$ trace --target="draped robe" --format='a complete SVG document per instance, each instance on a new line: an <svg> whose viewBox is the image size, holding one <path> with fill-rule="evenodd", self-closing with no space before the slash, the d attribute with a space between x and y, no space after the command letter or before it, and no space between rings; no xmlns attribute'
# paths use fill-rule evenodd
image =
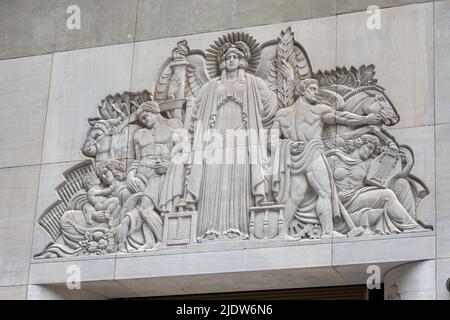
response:
<svg viewBox="0 0 450 320"><path fill-rule="evenodd" d="M193 164L187 188L187 202L197 203L197 208L199 212L197 227L197 235L201 237L212 235L219 238L230 235L248 237L248 215L249 207L259 204L265 199L265 174L264 170L267 163L267 148L262 130L270 127L277 110L277 101L276 96L262 80L250 74L246 74L238 80L230 81L219 78L214 79L205 84L196 100L197 116L193 149ZM244 134L247 138L231 146L227 143L231 142L225 139L226 145L214 142L215 133L224 136L231 132L239 135ZM231 162L224 159L233 152L241 157L232 156ZM212 158L207 158L212 154L220 156L211 164Z"/></svg>
<svg viewBox="0 0 450 320"><path fill-rule="evenodd" d="M311 164L319 157L323 159L326 169L322 174L328 176L331 193L330 197L332 213L334 224L334 230L341 232L348 232L349 230L342 217L342 211L345 210L339 200L336 187L333 178L332 171L324 154L324 147L321 139L306 139L303 134L296 125L297 113L302 110L297 107L291 106L279 111L275 119L279 123L282 138L273 155L272 166L273 177L272 180L272 188L274 196L277 202L283 204L287 202L291 192L296 192L290 188L293 176L306 175ZM296 209L295 216L300 223L305 224L320 224L316 209L318 197L315 191L308 184L303 200ZM304 150L299 154L295 155L291 154L291 144L299 140L304 143Z"/></svg>

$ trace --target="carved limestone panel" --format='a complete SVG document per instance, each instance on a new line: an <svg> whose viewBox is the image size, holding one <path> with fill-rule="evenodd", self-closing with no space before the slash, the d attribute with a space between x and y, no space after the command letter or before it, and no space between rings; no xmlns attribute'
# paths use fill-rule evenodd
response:
<svg viewBox="0 0 450 320"><path fill-rule="evenodd" d="M401 143L385 129L400 122L400 118L386 90L377 83L374 65L342 67L331 70L314 70L304 47L296 39L290 27L271 40L260 44L252 35L242 32L226 33L205 49L192 49L186 40L178 42L167 60L163 61L153 89L136 92L111 93L98 103L98 116L87 120L90 126L81 150L86 159L62 174L63 182L54 188L59 198L38 218L38 225L49 235L49 245L34 258L49 258L80 255L103 255L109 253L163 250L168 247L204 242L217 243L224 241L287 241L318 240L334 237L359 237L432 231L432 227L418 221L416 212L420 203L429 193L427 186L410 172L414 165L414 151Z"/></svg>

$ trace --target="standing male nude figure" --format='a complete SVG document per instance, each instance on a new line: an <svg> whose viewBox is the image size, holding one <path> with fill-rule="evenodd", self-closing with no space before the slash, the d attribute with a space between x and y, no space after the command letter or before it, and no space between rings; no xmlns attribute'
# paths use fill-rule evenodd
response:
<svg viewBox="0 0 450 320"><path fill-rule="evenodd" d="M374 113L367 116L361 116L348 112L337 111L331 107L319 102L319 88L316 79L304 79L298 85L300 95L295 103L291 106L278 111L272 129L279 130L281 139L290 140L291 170L289 193L286 204L285 215L286 225L288 229L293 220L297 209L302 203L308 187L312 188L317 197L316 212L322 228L322 238L332 237L333 233L333 217L341 214L336 197L333 204L333 186L329 166L323 152L323 144L321 138L323 130L326 124L340 124L352 126L363 125L376 125L382 122L382 117ZM348 217L343 217L346 223L354 228L352 223Z"/></svg>

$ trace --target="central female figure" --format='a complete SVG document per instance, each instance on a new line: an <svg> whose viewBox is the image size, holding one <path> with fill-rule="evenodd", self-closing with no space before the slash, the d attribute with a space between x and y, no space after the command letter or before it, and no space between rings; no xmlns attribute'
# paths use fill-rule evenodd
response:
<svg viewBox="0 0 450 320"><path fill-rule="evenodd" d="M205 240L235 238L248 239L248 225L249 207L262 204L265 198L264 170L267 163L267 144L265 143L264 130L270 127L277 110L277 98L262 79L247 73L248 63L252 54L250 48L242 40L234 43L226 43L218 51L216 61L220 75L205 84L196 99L195 127L193 164L187 188L187 202L195 204L199 215L197 231L198 241Z"/></svg>

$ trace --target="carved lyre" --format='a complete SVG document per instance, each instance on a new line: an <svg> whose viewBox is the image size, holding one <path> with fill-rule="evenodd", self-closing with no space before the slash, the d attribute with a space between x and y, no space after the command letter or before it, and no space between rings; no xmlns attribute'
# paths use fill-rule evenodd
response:
<svg viewBox="0 0 450 320"><path fill-rule="evenodd" d="M381 154L376 158L373 161L366 179L367 184L376 186L384 188L388 188L392 180L401 170L401 154L400 150L392 148L386 147L382 149Z"/></svg>

